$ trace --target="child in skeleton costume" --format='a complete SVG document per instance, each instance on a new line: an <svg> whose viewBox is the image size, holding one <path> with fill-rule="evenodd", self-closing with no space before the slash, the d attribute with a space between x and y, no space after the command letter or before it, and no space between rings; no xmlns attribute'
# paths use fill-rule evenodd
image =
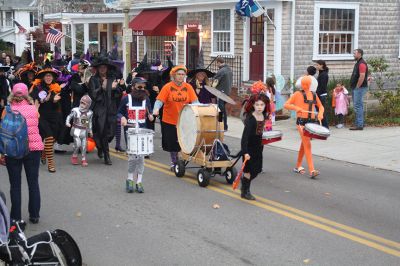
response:
<svg viewBox="0 0 400 266"><path fill-rule="evenodd" d="M73 149L73 153L71 158L71 162L74 166L78 164L78 155L79 149L81 149L82 155L82 166L84 167L88 166L86 159L86 155L87 139L88 135L92 137L92 121L93 113L90 108L92 101L88 95L85 95L81 98L79 107L76 107L72 109L66 120L66 126L71 127L70 121L73 119L73 122L71 130L71 135L74 140Z"/></svg>
<svg viewBox="0 0 400 266"><path fill-rule="evenodd" d="M118 116L121 120L121 125L124 126L124 131L126 131L128 126L136 126L136 122L140 128L146 128L146 116L150 121L154 121L151 105L147 90L145 89L147 80L141 77L135 77L132 81L133 88L131 93L124 97L121 101L118 112ZM134 176L137 176L136 190L139 194L144 192L142 180L144 169L144 155L140 155L128 154L128 176L126 182L126 191L130 193L134 192Z"/></svg>

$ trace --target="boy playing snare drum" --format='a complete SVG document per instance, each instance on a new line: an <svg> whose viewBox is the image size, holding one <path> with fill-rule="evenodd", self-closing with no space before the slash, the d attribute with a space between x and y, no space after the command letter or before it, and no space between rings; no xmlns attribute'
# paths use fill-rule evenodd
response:
<svg viewBox="0 0 400 266"><path fill-rule="evenodd" d="M125 129L128 125L134 127L138 124L141 129L146 127L145 121L147 116L150 121L155 120L152 114L151 104L148 96L148 92L145 90L146 80L140 77L135 77L132 81L132 92L123 98L119 107L118 115L121 119L121 124ZM128 154L128 176L126 182L126 190L129 194L134 192L134 176L137 176L136 189L137 193L144 193L142 182L144 167L144 156L140 155Z"/></svg>

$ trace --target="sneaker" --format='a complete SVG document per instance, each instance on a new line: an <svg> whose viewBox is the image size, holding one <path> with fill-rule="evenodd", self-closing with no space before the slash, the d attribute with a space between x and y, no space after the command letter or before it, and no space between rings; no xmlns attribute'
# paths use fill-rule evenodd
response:
<svg viewBox="0 0 400 266"><path fill-rule="evenodd" d="M171 161L170 167L170 169L173 173L175 170L175 163L173 163Z"/></svg>
<svg viewBox="0 0 400 266"><path fill-rule="evenodd" d="M57 153L66 153L66 150L61 147L63 146L57 143L55 143L54 146L54 152Z"/></svg>
<svg viewBox="0 0 400 266"><path fill-rule="evenodd" d="M115 149L117 152L121 152L122 153L126 152L123 148L119 147L116 146Z"/></svg>
<svg viewBox="0 0 400 266"><path fill-rule="evenodd" d="M142 183L138 183L137 185L136 183L136 191L139 193L144 193L144 189Z"/></svg>
<svg viewBox="0 0 400 266"><path fill-rule="evenodd" d="M131 180L127 179L126 182L126 192L129 193L133 193L134 191L134 184L133 180Z"/></svg>
<svg viewBox="0 0 400 266"><path fill-rule="evenodd" d="M88 165L87 161L85 160L87 159L82 159L81 165L83 166L81 167L87 167Z"/></svg>
<svg viewBox="0 0 400 266"><path fill-rule="evenodd" d="M78 165L78 157L76 156L71 156L71 163L74 165Z"/></svg>
<svg viewBox="0 0 400 266"><path fill-rule="evenodd" d="M338 124L337 123L336 128L340 129L344 127L344 125L342 124Z"/></svg>

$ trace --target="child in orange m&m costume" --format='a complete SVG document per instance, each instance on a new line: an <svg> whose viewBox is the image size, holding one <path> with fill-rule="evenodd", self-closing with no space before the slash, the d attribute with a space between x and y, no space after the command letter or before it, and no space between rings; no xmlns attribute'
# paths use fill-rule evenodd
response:
<svg viewBox="0 0 400 266"><path fill-rule="evenodd" d="M305 155L308 165L311 179L319 175L319 171L315 170L312 158L312 154L310 137L304 135L304 127L306 123L316 123L316 115L314 112L316 105L319 109L317 118L320 122L323 118L324 108L315 92L310 91L310 88L312 80L308 75L302 78L301 84L302 90L300 91L296 91L288 100L283 107L286 109L296 111L297 115L297 120L296 122L298 131L300 135L301 141L296 168L293 169L297 173L304 174L305 170L302 166L303 157Z"/></svg>

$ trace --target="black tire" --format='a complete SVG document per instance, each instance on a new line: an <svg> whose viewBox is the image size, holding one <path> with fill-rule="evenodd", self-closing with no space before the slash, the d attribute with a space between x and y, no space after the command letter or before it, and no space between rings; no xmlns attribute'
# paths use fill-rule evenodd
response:
<svg viewBox="0 0 400 266"><path fill-rule="evenodd" d="M225 178L228 184L233 184L234 181L238 173L235 167L231 167L227 168L224 175L225 175Z"/></svg>
<svg viewBox="0 0 400 266"><path fill-rule="evenodd" d="M197 174L197 180L200 187L207 187L209 185L210 181L211 174L208 170L204 169L200 169Z"/></svg>
<svg viewBox="0 0 400 266"><path fill-rule="evenodd" d="M178 160L174 167L174 172L177 178L178 176L179 178L184 176L185 174L185 162L182 160Z"/></svg>

